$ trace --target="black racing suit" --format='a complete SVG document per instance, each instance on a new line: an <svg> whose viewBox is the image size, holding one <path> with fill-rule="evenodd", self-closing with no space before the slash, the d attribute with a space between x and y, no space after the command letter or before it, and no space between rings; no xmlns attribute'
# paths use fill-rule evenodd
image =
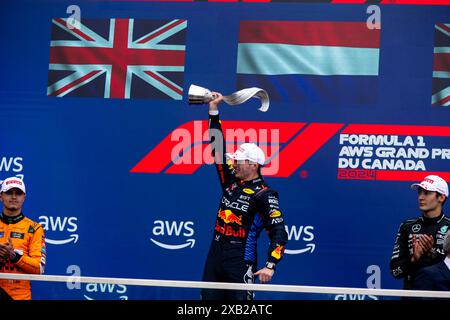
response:
<svg viewBox="0 0 450 320"><path fill-rule="evenodd" d="M213 238L206 262L203 275L203 281L219 282L254 283L253 273L257 270L257 240L261 231L265 228L270 239L267 261L275 264L281 260L287 240L287 235L282 215L279 206L278 193L267 185L261 176L251 181L238 181L234 175L234 171L231 165L226 163L225 154L225 144L218 115L210 117L209 126L212 151L222 188L222 197L219 205ZM249 291L202 289L202 300L253 300L253 293ZM214 146L218 141L222 150L214 150Z"/></svg>
<svg viewBox="0 0 450 320"><path fill-rule="evenodd" d="M422 216L416 219L407 220L400 225L397 235L390 263L390 269L393 276L398 279L404 278L404 289L412 290L414 280L418 271L423 268L437 263L445 259L445 255L443 245L445 235L450 226L450 219L442 213L436 218L429 218ZM423 234L431 235L435 241L431 255L423 254L419 260L415 263L410 262L413 254L413 248L412 243L413 235L419 236Z"/></svg>

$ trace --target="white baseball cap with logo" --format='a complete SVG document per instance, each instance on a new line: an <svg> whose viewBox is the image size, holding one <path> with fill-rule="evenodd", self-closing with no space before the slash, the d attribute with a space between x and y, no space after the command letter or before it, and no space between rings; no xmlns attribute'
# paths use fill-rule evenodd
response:
<svg viewBox="0 0 450 320"><path fill-rule="evenodd" d="M264 153L261 148L260 148L254 143L244 143L239 146L239 148L233 154L229 153L226 153L226 156L231 159L239 161L240 160L247 160L263 165L265 164L265 157Z"/></svg>
<svg viewBox="0 0 450 320"><path fill-rule="evenodd" d="M444 195L448 198L449 192L448 186L446 181L440 177L436 175L429 175L424 178L422 182L413 184L411 186L412 189L416 189L420 187L428 191L434 191Z"/></svg>
<svg viewBox="0 0 450 320"><path fill-rule="evenodd" d="M22 192L26 193L26 190L25 185L22 179L15 177L11 177L6 179L1 183L1 188L0 192L6 192L14 188L17 188L21 190Z"/></svg>

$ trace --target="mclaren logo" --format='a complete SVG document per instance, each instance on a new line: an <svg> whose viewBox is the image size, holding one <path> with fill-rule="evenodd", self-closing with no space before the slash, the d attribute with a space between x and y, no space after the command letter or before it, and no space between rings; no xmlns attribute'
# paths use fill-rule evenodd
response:
<svg viewBox="0 0 450 320"><path fill-rule="evenodd" d="M191 238L194 234L194 228L193 230L194 221L177 221L155 220L154 225L152 231L153 236L150 238L151 242L160 247L164 249L171 250L177 250L187 248L193 248L195 244L195 239ZM190 237L179 244L179 239L183 237ZM172 239L176 239L177 244L173 244L174 240ZM153 238L159 238L157 240Z"/></svg>
<svg viewBox="0 0 450 320"><path fill-rule="evenodd" d="M39 216L39 222L43 228L46 232L45 242L50 244L57 245L62 245L70 243L75 243L79 240L79 236L76 232L78 228L77 221L77 217L43 216Z"/></svg>

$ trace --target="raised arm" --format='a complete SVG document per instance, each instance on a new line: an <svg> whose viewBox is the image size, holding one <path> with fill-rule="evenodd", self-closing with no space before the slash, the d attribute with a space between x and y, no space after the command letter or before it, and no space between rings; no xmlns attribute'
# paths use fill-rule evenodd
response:
<svg viewBox="0 0 450 320"><path fill-rule="evenodd" d="M228 164L225 156L226 150L226 145L220 122L219 115L218 106L222 100L222 95L216 92L212 92L214 99L209 104L209 130L210 142L212 154L219 177L220 182L223 190L235 180L232 166Z"/></svg>

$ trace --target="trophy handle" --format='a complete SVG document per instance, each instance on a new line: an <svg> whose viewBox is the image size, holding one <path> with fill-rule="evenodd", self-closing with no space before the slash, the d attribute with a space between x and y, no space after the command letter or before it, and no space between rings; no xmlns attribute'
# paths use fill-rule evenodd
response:
<svg viewBox="0 0 450 320"><path fill-rule="evenodd" d="M188 98L189 104L202 104L209 103L213 98L211 91L208 89L195 85L192 84L189 88L188 94Z"/></svg>
<svg viewBox="0 0 450 320"><path fill-rule="evenodd" d="M258 109L263 112L267 111L270 103L268 93L263 89L255 87L243 89L226 96L223 96L223 100L229 105L233 106L241 104L245 102L252 97L257 98L261 100L261 107ZM213 99L212 92L208 89L193 84L189 86L188 97L188 104L203 104L208 103Z"/></svg>

